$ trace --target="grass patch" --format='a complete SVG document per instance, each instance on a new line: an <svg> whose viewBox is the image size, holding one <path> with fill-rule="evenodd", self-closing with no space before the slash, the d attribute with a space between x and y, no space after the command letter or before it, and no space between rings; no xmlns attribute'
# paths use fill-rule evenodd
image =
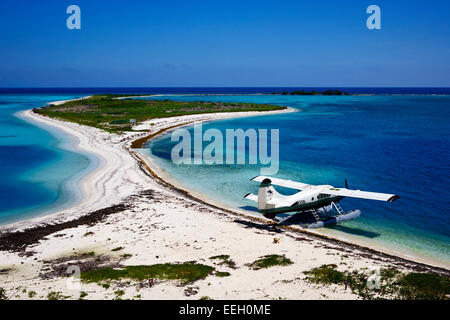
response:
<svg viewBox="0 0 450 320"><path fill-rule="evenodd" d="M158 100L134 99L113 99L120 95L95 95L90 98L67 102L61 105L55 106L48 106L44 108L36 109L33 111L43 115L98 128L111 132L118 132L129 131L133 128L129 120L135 119L137 124L143 121L156 118L161 118L193 114L224 112L253 111L264 111L285 109L285 107L265 104L243 103L230 103L198 101L194 102L182 101Z"/></svg>
<svg viewBox="0 0 450 320"><path fill-rule="evenodd" d="M344 273L336 270L337 266L333 264L331 265L322 265L321 267L313 269L304 273L308 275L308 279L315 283L332 284L338 284L343 283L346 277Z"/></svg>
<svg viewBox="0 0 450 320"><path fill-rule="evenodd" d="M28 292L28 296L29 298L33 298L36 294L36 292L32 290Z"/></svg>
<svg viewBox="0 0 450 320"><path fill-rule="evenodd" d="M236 264L232 259L231 260L229 255L216 255L218 256L213 256L208 259L215 260L222 260L216 264L220 265L225 265L229 267L229 268L236 269Z"/></svg>
<svg viewBox="0 0 450 320"><path fill-rule="evenodd" d="M375 286L368 285L370 275L360 271L342 272L338 270L336 265L323 265L319 267L305 272L308 280L314 283L328 285L332 284L343 285L346 283L353 293L357 294L364 299L372 299L387 298L409 300L448 300L450 293L450 277L431 273L417 273L415 272L404 274L394 268L380 269L379 285Z"/></svg>
<svg viewBox="0 0 450 320"><path fill-rule="evenodd" d="M117 296L115 297L118 298L124 295L125 293L125 291L123 290L117 290L113 293Z"/></svg>
<svg viewBox="0 0 450 320"><path fill-rule="evenodd" d="M397 282L400 287L399 295L403 298L409 300L413 299L432 300L441 300L443 299L448 300L450 295L450 281L449 277L445 277L440 275L428 273L410 273L400 277Z"/></svg>
<svg viewBox="0 0 450 320"><path fill-rule="evenodd" d="M107 280L119 280L125 278L140 281L152 278L171 280L179 280L184 283L192 282L201 279L205 278L214 271L214 268L206 265L193 263L192 261L180 264L169 264L171 263L162 264L135 266L127 266L121 269L104 268L83 272L81 275L81 280L85 282L99 282Z"/></svg>
<svg viewBox="0 0 450 320"><path fill-rule="evenodd" d="M231 275L229 272L223 272L217 271L216 273L215 271L215 276L220 277L227 277Z"/></svg>
<svg viewBox="0 0 450 320"><path fill-rule="evenodd" d="M53 291L48 293L47 298L49 300L62 300L70 298L70 296L65 296L61 294L62 293L58 291L58 292Z"/></svg>
<svg viewBox="0 0 450 320"><path fill-rule="evenodd" d="M256 270L264 268L268 268L274 266L285 266L293 264L291 260L287 258L283 255L278 255L274 254L272 255L266 255L255 261L249 265L252 269Z"/></svg>
<svg viewBox="0 0 450 320"><path fill-rule="evenodd" d="M218 256L213 256L208 259L210 259L215 260L213 259L227 260L231 257L228 255L216 255Z"/></svg>
<svg viewBox="0 0 450 320"><path fill-rule="evenodd" d="M109 289L110 287L110 283L109 282L105 282L100 284L104 289Z"/></svg>

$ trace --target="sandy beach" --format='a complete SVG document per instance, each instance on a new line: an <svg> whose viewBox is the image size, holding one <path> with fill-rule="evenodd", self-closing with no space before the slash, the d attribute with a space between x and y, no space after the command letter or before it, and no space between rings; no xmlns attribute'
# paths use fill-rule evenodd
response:
<svg viewBox="0 0 450 320"><path fill-rule="evenodd" d="M359 299L358 295L337 285L321 286L306 281L305 271L326 264L335 264L339 270L368 270L378 267L386 268L394 267L401 271L431 271L449 275L448 266L432 266L430 261L411 261L382 250L360 246L324 235L317 231L307 231L291 227L274 229L269 225L270 221L244 211L226 207L203 196L186 190L146 157L130 147L134 141L163 132L169 128L199 121L203 122L234 117L243 117L294 111L290 109L282 111L203 114L151 120L134 127L148 132L130 132L119 135L108 133L98 129L40 116L28 110L21 115L62 130L75 137L73 149L91 153L100 159L100 165L80 181L80 187L85 195L80 203L64 211L0 227L3 242L0 246L0 280L10 299L47 299L49 293L57 292L69 299L78 299L82 291L86 293L85 299L118 299L117 291L121 289L120 299L198 299L205 297L216 299ZM93 265L114 267L182 262L194 261L215 267L218 271L231 273L226 277L209 276L188 286L181 286L175 281L157 280L152 287L133 282L112 282L108 288L94 283L82 283L75 288L67 283L67 267L74 265L83 270ZM248 265L260 257L273 254L284 255L292 261L291 265L254 270ZM221 264L209 257L228 254L236 265Z"/></svg>

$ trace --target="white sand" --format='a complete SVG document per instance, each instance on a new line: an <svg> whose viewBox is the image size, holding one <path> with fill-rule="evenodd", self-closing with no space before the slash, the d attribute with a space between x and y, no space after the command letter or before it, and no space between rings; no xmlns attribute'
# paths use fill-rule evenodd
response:
<svg viewBox="0 0 450 320"><path fill-rule="evenodd" d="M70 220L95 210L123 202L132 205L130 209L110 215L103 221L91 226L85 225L63 230L45 237L37 244L29 246L25 251L29 256L19 252L0 252L0 270L11 269L0 273L0 282L12 299L29 299L28 292L36 291L35 299L46 299L49 292L59 292L76 300L82 291L88 292L86 299L112 299L116 290L125 290L124 298L161 299L198 299L203 296L219 299L354 299L358 297L341 286L324 287L312 284L305 280L304 271L326 264L337 264L339 270L357 270L379 266L393 266L405 271L404 263L390 258L373 255L362 250L286 230L280 233L257 227L263 224L258 223L252 227L247 218L197 202L167 187L145 173L140 167L135 157L128 149L131 141L148 133L128 133L120 135L109 134L98 129L43 117L28 111L23 115L64 130L78 139L75 147L99 156L102 160L101 165L81 181L81 186L85 195L84 200L76 206L60 213L2 227L1 232L24 229L38 224ZM50 271L58 258L77 260L73 256L93 251L98 256L109 259L106 264L115 262L124 265L146 265L160 263L195 261L216 267L218 271L230 272L230 277L219 277L211 275L190 285L199 293L186 297L185 292L186 286L180 287L176 281L157 281L156 286L140 288L135 283L115 282L107 289L95 284L81 284L81 288L75 289L67 286L67 279L60 276L46 277L41 275ZM152 132L190 121L206 121L222 118L263 114L259 113L243 113L198 115L152 120L140 125L135 129L148 129ZM293 265L254 270L245 265L268 253L284 255L293 261ZM237 269L215 264L209 257L228 254L236 263ZM153 196L133 196L145 190L153 190ZM163 172L150 162L151 169L163 177ZM119 258L124 253L132 255L129 259ZM124 248L115 252L111 250L119 247ZM280 243L274 243L274 238L278 238Z"/></svg>

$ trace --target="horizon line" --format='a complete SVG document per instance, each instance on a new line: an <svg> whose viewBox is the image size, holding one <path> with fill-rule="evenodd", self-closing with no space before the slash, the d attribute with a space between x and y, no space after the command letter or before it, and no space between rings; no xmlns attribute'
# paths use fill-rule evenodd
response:
<svg viewBox="0 0 450 320"><path fill-rule="evenodd" d="M63 86L59 87L49 86L42 86L44 87L36 86L22 87L16 86L18 87L0 87L0 89L74 89L72 88L81 89L100 89L123 88L184 88L314 88L378 88L429 88L450 89L450 86L389 86L99 86L101 87L93 86L84 86L80 87L76 86Z"/></svg>

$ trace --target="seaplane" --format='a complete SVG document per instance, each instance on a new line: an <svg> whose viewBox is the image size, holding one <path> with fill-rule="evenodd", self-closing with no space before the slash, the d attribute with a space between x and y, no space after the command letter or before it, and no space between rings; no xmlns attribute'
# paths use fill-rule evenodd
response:
<svg viewBox="0 0 450 320"><path fill-rule="evenodd" d="M360 216L360 210L344 211L339 203L343 198L348 197L392 202L400 197L395 194L380 193L349 189L347 181L345 178L345 188L337 188L330 185L313 185L295 181L265 176L256 176L249 181L260 182L259 190L257 195L250 193L246 194L243 198L253 201L257 203L258 212L263 214L267 218L274 220L280 224L285 223L289 220L298 218L301 226L309 228L325 227L324 226L354 219ZM273 186L274 185L283 187L299 191L291 195L284 195L279 193ZM276 218L276 214L291 213L295 212L281 220Z"/></svg>

